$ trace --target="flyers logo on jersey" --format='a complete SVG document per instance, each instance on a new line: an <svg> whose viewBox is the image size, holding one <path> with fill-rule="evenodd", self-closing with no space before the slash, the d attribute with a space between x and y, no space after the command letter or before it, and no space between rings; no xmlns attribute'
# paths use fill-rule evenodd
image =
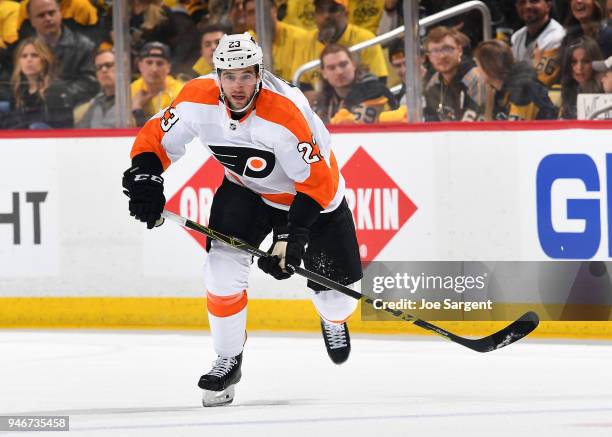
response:
<svg viewBox="0 0 612 437"><path fill-rule="evenodd" d="M264 178L271 174L275 165L275 157L273 153L263 150L245 147L221 146L216 146L208 145L216 160L231 171L242 176L253 178Z"/></svg>

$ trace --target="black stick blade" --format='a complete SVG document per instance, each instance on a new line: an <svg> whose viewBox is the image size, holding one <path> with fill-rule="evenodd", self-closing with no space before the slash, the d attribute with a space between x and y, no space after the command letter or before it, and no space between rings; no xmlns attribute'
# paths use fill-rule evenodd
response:
<svg viewBox="0 0 612 437"><path fill-rule="evenodd" d="M484 353L499 349L509 345L523 338L536 329L539 323L539 317L535 312L529 311L523 315L518 319L506 327L495 333L483 338L474 340L466 340L471 344L466 346L476 351Z"/></svg>
<svg viewBox="0 0 612 437"><path fill-rule="evenodd" d="M483 353L499 349L509 345L523 338L533 331L539 325L539 317L535 312L529 311L512 323L494 334L478 339L471 339L459 336L437 326L423 320L417 319L413 321L414 324L437 334L445 338L475 351Z"/></svg>

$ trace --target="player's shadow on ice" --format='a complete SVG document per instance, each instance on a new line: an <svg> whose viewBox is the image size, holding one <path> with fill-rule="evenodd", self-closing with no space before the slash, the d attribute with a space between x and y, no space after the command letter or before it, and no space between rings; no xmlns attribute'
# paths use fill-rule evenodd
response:
<svg viewBox="0 0 612 437"><path fill-rule="evenodd" d="M65 415L71 416L74 415L102 415L125 414L154 413L175 412L188 411L202 408L201 406L195 405L190 405L188 406L151 407L112 408L101 408L79 409L52 410L24 412L18 413L13 413L13 415L24 416L42 416Z"/></svg>
<svg viewBox="0 0 612 437"><path fill-rule="evenodd" d="M235 402L229 406L232 407L242 407L263 406L276 406L295 405L303 403L298 400L289 400L283 399L285 400L255 400L240 402Z"/></svg>
<svg viewBox="0 0 612 437"><path fill-rule="evenodd" d="M43 416L66 415L70 416L89 415L110 415L131 414L154 413L165 413L182 412L200 410L204 409L201 405L195 404L194 405L182 406L154 407L107 408L72 409L31 411L26 412L12 413L12 415L23 416ZM254 400L239 402L235 402L230 405L216 408L253 407L277 406L308 404L313 400L301 399L288 400L284 399L282 400Z"/></svg>

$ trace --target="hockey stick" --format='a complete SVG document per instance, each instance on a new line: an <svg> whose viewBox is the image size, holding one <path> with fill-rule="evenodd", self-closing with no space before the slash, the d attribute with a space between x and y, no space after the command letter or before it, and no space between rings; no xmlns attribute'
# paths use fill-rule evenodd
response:
<svg viewBox="0 0 612 437"><path fill-rule="evenodd" d="M478 352L489 352L504 347L521 339L533 331L539 325L539 318L535 312L529 311L506 327L495 333L479 339L471 339L459 336L435 325L399 310L383 309L385 311L400 319L435 333L444 338ZM266 257L267 253L237 238L225 235L205 226L168 211L164 210L161 216L187 228L257 257ZM367 304L374 305L373 298L357 292L345 286L304 268L292 266L297 274L319 284L359 300L363 299Z"/></svg>

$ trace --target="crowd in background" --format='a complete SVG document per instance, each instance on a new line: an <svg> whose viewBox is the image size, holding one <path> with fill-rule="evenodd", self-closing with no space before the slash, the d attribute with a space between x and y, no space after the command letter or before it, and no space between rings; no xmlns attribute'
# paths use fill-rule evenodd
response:
<svg viewBox="0 0 612 437"><path fill-rule="evenodd" d="M576 119L578 95L612 93L612 0L484 0L492 14L495 38L484 42L480 12L471 11L424 30L419 39L421 48L422 110L425 121ZM110 128L116 126L115 101L115 56L113 48L112 0L0 0L0 129L83 128ZM403 24L403 0L271 0L272 64L273 73L290 82L299 66L318 58L322 66L301 76L298 84L324 122L331 124L406 121L409 110L404 99L406 65L402 38L352 54L347 48ZM212 72L212 54L223 34L249 32L255 37L256 0L128 0L130 43L132 124L139 126L173 101L186 81ZM440 12L465 0L420 0L419 7L421 18Z"/></svg>

